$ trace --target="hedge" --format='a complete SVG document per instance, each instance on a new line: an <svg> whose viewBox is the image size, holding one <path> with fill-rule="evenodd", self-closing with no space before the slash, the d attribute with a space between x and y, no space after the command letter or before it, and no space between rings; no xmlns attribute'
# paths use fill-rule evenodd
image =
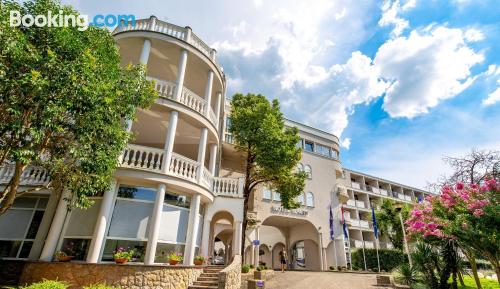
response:
<svg viewBox="0 0 500 289"><path fill-rule="evenodd" d="M404 263L406 259L404 254L402 251L394 249L379 249L380 269L388 272L399 266L403 261ZM366 265L368 270L370 269L373 271L378 271L377 256L376 249L365 249ZM364 270L363 249L358 249L351 252L351 256L353 264L353 269L358 270Z"/></svg>

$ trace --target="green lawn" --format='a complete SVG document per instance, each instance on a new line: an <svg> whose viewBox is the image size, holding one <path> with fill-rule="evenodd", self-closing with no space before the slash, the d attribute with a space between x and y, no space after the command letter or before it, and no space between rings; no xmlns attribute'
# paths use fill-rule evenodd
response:
<svg viewBox="0 0 500 289"><path fill-rule="evenodd" d="M490 280L483 278L480 279L483 289L500 289L500 287L499 283L495 280ZM468 276L464 276L464 282L466 286L460 286L460 282L458 288L461 289L473 289L477 288L474 280L473 277Z"/></svg>

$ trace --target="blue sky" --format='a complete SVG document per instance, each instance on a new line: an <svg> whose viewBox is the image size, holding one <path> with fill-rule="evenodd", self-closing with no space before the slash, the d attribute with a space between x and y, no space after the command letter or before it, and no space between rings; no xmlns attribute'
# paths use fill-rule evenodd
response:
<svg viewBox="0 0 500 289"><path fill-rule="evenodd" d="M218 56L228 79L228 97L236 92L262 93L271 98L278 98L287 117L333 133L340 137L343 147L341 153L343 165L350 168L422 188L449 170L442 162L443 156L463 155L472 148L487 149L500 149L500 9L498 1L468 0L334 1L264 0L242 1L219 0L207 1L162 1L158 0L118 1L64 0L85 14L134 14L138 18L145 18L153 14L159 18L179 25L192 27L193 31L218 51Z"/></svg>

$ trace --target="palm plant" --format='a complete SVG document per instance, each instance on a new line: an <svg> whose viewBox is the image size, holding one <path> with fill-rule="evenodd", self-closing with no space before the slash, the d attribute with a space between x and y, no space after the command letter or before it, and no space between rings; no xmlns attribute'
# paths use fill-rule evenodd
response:
<svg viewBox="0 0 500 289"><path fill-rule="evenodd" d="M397 282L405 285L412 286L420 281L419 273L416 267L413 266L413 267L406 263L403 263L397 270L397 274L395 278Z"/></svg>

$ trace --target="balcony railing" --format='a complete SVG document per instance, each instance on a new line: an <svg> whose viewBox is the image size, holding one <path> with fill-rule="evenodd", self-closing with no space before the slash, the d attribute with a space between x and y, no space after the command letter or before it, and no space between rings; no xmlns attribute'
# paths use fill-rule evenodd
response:
<svg viewBox="0 0 500 289"><path fill-rule="evenodd" d="M159 173L164 173L202 186L210 190L214 195L219 196L242 197L243 193L243 178L223 178L213 177L211 173L204 167L200 171L200 163L191 159L173 152L168 170L164 170L165 152L164 150L137 145L129 144L120 157L120 167L137 169ZM197 175L202 174L200 179Z"/></svg>
<svg viewBox="0 0 500 289"><path fill-rule="evenodd" d="M146 78L151 81L155 81L155 89L158 93L159 97L169 99L180 103L189 108L194 110L200 114L206 117L206 112L209 107L209 113L208 118L212 124L217 125L217 120L216 115L212 108L208 105L206 100L185 87L183 87L181 95L179 100L174 99L174 95L177 84L173 82L167 81L162 80L151 77Z"/></svg>
<svg viewBox="0 0 500 289"><path fill-rule="evenodd" d="M28 166L21 175L20 182L21 185L32 186L44 186L48 185L50 181L50 177L48 173L44 168L33 166ZM0 167L0 183L9 183L14 175L15 170L15 166L12 164L5 164Z"/></svg>
<svg viewBox="0 0 500 289"><path fill-rule="evenodd" d="M352 188L356 189L360 189L360 183L354 182L351 183Z"/></svg>
<svg viewBox="0 0 500 289"><path fill-rule="evenodd" d="M136 20L134 25L130 22L126 25L118 25L112 34L116 34L121 32L130 31L151 31L161 33L183 41L188 43L193 46L215 63L217 63L214 50L211 48L187 27L182 27L163 21L161 21L155 18Z"/></svg>

